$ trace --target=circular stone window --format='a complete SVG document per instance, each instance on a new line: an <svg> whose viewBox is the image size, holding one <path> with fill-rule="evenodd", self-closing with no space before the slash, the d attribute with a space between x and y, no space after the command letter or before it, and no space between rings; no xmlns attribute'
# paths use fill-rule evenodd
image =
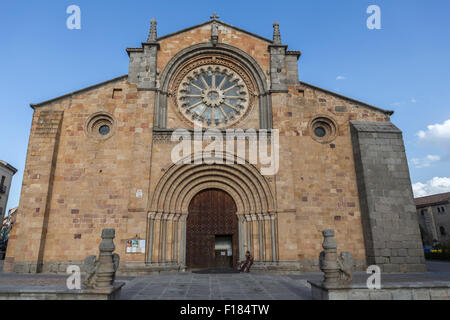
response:
<svg viewBox="0 0 450 320"><path fill-rule="evenodd" d="M323 138L326 134L326 130L323 126L319 126L314 129L314 134L319 138Z"/></svg>
<svg viewBox="0 0 450 320"><path fill-rule="evenodd" d="M110 129L111 130L109 125L104 125L100 127L99 130L100 135L105 136L106 136L110 133Z"/></svg>
<svg viewBox="0 0 450 320"><path fill-rule="evenodd" d="M221 128L229 127L239 121L249 109L249 91L243 79L235 72L225 67L214 65L204 65L193 70L186 75L183 79L178 90L177 99L179 110L188 120L204 127Z"/></svg>
<svg viewBox="0 0 450 320"><path fill-rule="evenodd" d="M86 131L89 136L99 140L105 140L109 138L113 135L115 126L115 121L112 115L103 112L101 113L97 113L90 116L86 123Z"/></svg>
<svg viewBox="0 0 450 320"><path fill-rule="evenodd" d="M337 136L337 125L335 121L330 118L324 116L320 116L315 118L310 122L309 127L310 132L313 139L321 143L328 143L334 140Z"/></svg>

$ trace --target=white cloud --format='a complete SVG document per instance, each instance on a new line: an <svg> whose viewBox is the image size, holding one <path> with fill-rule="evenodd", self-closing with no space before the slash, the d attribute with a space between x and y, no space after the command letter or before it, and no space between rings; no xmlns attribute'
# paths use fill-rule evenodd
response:
<svg viewBox="0 0 450 320"><path fill-rule="evenodd" d="M441 193L450 192L450 178L444 177L435 177L425 183L421 183L419 182L412 185L413 191L415 197L420 197L437 194Z"/></svg>
<svg viewBox="0 0 450 320"><path fill-rule="evenodd" d="M411 98L408 102L408 100L396 101L390 104L390 106L397 107L399 107L409 103L409 102L414 103L418 102L417 101L415 97Z"/></svg>
<svg viewBox="0 0 450 320"><path fill-rule="evenodd" d="M336 80L344 80L348 79L344 76L338 75L340 76L337 76Z"/></svg>
<svg viewBox="0 0 450 320"><path fill-rule="evenodd" d="M437 155L427 155L426 157L422 158L412 158L411 161L415 168L419 168L430 167L433 162L440 161L441 159L441 157Z"/></svg>
<svg viewBox="0 0 450 320"><path fill-rule="evenodd" d="M396 107L400 106L405 103L403 102L393 102L395 103L391 103L390 105Z"/></svg>
<svg viewBox="0 0 450 320"><path fill-rule="evenodd" d="M447 149L450 149L450 119L445 121L441 124L435 124L427 126L427 131L422 130L417 133L417 135L422 142L432 143L437 145L442 146Z"/></svg>

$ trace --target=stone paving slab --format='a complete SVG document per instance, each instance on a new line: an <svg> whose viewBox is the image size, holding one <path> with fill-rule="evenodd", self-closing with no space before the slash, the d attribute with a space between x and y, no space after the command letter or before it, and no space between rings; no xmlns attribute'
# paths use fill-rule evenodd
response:
<svg viewBox="0 0 450 320"><path fill-rule="evenodd" d="M284 275L237 274L228 274L224 275L216 274L193 274L187 273L174 276L168 275L140 277L128 282L122 293L122 300L132 299L169 300L249 300L296 300L311 299L311 291L304 282L291 279ZM313 275L320 278L320 274Z"/></svg>
<svg viewBox="0 0 450 320"><path fill-rule="evenodd" d="M256 273L244 274L235 273L231 274L215 274L181 273L174 274L133 277L117 277L117 281L124 282L125 285L122 290L122 299L127 300L308 300L312 299L310 286L307 281L320 281L324 275L320 273L291 274L285 275ZM65 287L67 275L48 275L42 274L36 275L8 274L0 272L0 288L14 288L35 289L39 287ZM450 281L450 262L428 262L428 268L431 272L423 274L382 274L382 283L395 283L399 284L408 282L413 283ZM364 284L368 276L364 273L355 273L353 284Z"/></svg>

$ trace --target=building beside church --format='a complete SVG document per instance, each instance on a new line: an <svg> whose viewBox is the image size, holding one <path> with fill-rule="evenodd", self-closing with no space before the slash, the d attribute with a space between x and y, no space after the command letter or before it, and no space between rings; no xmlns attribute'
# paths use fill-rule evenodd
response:
<svg viewBox="0 0 450 320"><path fill-rule="evenodd" d="M18 207L14 208L13 208L8 211L8 215L4 217L2 221L2 225L0 229L0 260L4 260L5 258L6 250L8 242L9 235L13 227L16 220L17 208Z"/></svg>
<svg viewBox="0 0 450 320"><path fill-rule="evenodd" d="M2 222L7 209L7 205L13 177L18 170L8 163L4 161L0 160L0 217Z"/></svg>
<svg viewBox="0 0 450 320"><path fill-rule="evenodd" d="M130 62L128 74L33 106L34 112L17 221L10 237L4 271L21 273L65 272L68 264L79 264L89 255L96 254L102 228L116 228L116 250L121 256L121 272L129 274L231 267L249 251L255 256L254 268L272 271L317 271L323 229L334 229L339 250L352 252L357 269L376 264L385 272L425 272L425 262L401 131L390 122L391 112L340 95L299 80L298 63L301 53L290 49L282 42L278 23L273 25L273 39L268 39L222 22L214 15L210 21L158 38L156 20L152 21L148 39L139 48L127 48ZM243 130L246 139L232 138L245 144L244 155L231 150L196 154L196 149L176 163L172 162L174 151L182 140L172 138L179 129L202 147L210 145L196 138L195 124L222 134L235 129ZM254 141L264 143L279 156L273 174L263 174L267 162L250 160Z"/></svg>
<svg viewBox="0 0 450 320"><path fill-rule="evenodd" d="M424 245L429 246L440 244L450 244L450 237L449 233L450 229L450 192L416 198L415 201L420 228Z"/></svg>

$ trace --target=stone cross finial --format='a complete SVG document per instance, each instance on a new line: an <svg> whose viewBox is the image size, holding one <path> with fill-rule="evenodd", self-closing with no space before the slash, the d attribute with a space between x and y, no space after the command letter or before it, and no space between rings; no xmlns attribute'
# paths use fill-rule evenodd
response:
<svg viewBox="0 0 450 320"><path fill-rule="evenodd" d="M151 21L151 25L149 35L147 41L148 42L156 42L157 40L157 21L156 19L152 19Z"/></svg>
<svg viewBox="0 0 450 320"><path fill-rule="evenodd" d="M221 17L217 16L216 12L214 12L212 16L211 15L210 19L215 20L219 19Z"/></svg>
<svg viewBox="0 0 450 320"><path fill-rule="evenodd" d="M279 23L277 22L276 21L273 25L273 43L276 45L280 45L281 43L281 36L280 32Z"/></svg>

